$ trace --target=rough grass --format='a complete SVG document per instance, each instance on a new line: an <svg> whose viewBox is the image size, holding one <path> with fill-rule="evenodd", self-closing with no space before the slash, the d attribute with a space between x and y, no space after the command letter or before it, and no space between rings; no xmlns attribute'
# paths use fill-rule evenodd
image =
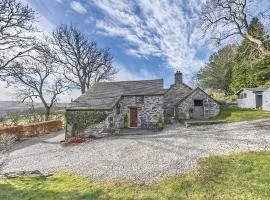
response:
<svg viewBox="0 0 270 200"><path fill-rule="evenodd" d="M25 199L120 199L229 199L268 199L270 195L270 152L258 152L256 153L247 153L235 154L227 156L216 156L205 159L200 164L201 167L199 171L181 176L169 177L157 184L149 185L137 185L125 182L93 182L83 177L71 175L67 173L58 173L46 178L42 178L26 176L7 180L0 180L0 199L24 200Z"/></svg>
<svg viewBox="0 0 270 200"><path fill-rule="evenodd" d="M230 122L245 121L255 120L257 119L270 118L270 112L268 112L260 110L252 109L248 109L238 108L237 106L233 105L227 105L222 108L221 107L221 111L218 117L216 117L220 120L225 120Z"/></svg>

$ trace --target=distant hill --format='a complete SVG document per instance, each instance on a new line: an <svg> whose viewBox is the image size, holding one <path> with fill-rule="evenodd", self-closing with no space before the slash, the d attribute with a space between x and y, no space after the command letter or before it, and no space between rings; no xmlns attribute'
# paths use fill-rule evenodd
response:
<svg viewBox="0 0 270 200"><path fill-rule="evenodd" d="M8 113L19 113L27 110L32 106L28 103L24 103L17 101L0 101L0 117L2 117ZM42 103L35 103L35 108L41 108L43 107ZM64 108L67 104L65 103L59 103L58 102L57 107L62 107Z"/></svg>

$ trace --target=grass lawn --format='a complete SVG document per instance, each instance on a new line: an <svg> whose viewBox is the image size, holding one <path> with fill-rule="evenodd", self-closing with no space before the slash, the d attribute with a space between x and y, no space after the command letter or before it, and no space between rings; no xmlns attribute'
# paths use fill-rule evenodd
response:
<svg viewBox="0 0 270 200"><path fill-rule="evenodd" d="M201 167L199 171L181 176L169 177L157 184L149 185L138 185L122 182L108 183L110 182L93 182L85 178L78 176L74 176L67 173L58 173L52 176L45 178L40 178L27 176L6 180L0 180L0 199L22 200L27 199L85 199L227 199L269 199L270 195L270 152L259 152L255 153L242 153L225 156L216 156L205 159L200 164Z"/></svg>
<svg viewBox="0 0 270 200"><path fill-rule="evenodd" d="M270 118L270 112L262 111L263 110L250 109L246 109L238 108L237 106L233 105L225 105L221 110L220 115L216 118L220 120L225 120L230 122L245 121L260 119L266 118Z"/></svg>

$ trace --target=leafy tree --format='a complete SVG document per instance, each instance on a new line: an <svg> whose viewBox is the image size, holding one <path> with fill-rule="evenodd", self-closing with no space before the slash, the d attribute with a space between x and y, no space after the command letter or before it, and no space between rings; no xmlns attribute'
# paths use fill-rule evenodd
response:
<svg viewBox="0 0 270 200"><path fill-rule="evenodd" d="M228 45L217 52L211 55L209 61L205 67L201 68L197 75L200 85L205 88L218 89L222 90L225 94L229 94L230 92L230 87L232 75L232 70L234 63L234 58L236 51L236 46L232 45Z"/></svg>
<svg viewBox="0 0 270 200"><path fill-rule="evenodd" d="M237 92L240 89L244 87L248 88L249 87L254 87L263 86L266 82L270 80L270 57L266 56L262 57L261 52L254 43L250 41L247 38L243 40L242 44L238 47L237 52L235 59L235 66L233 67L233 71L231 89L233 92ZM259 39L264 41L264 48L269 50L269 44L268 40L265 40L265 34L263 25L257 18L253 18L249 26L248 32L255 38Z"/></svg>

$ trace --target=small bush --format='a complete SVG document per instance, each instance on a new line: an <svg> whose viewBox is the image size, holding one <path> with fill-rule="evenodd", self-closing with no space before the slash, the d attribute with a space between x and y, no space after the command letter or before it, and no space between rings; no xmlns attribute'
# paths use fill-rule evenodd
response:
<svg viewBox="0 0 270 200"><path fill-rule="evenodd" d="M161 130L164 128L164 119L162 115L160 115L160 116L157 123L157 127L160 131Z"/></svg>
<svg viewBox="0 0 270 200"><path fill-rule="evenodd" d="M127 113L124 117L124 128L128 128L128 116Z"/></svg>

